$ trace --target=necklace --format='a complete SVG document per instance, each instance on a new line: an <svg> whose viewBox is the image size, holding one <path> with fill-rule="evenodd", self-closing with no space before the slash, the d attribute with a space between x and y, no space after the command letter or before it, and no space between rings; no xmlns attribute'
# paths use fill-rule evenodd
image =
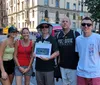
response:
<svg viewBox="0 0 100 85"><path fill-rule="evenodd" d="M23 39L22 41L22 45L25 46L29 46L29 44L30 40L29 39L26 43Z"/></svg>

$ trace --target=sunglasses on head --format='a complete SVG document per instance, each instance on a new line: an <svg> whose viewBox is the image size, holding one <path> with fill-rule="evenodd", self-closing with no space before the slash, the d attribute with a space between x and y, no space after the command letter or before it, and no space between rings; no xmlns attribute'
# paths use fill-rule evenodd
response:
<svg viewBox="0 0 100 85"><path fill-rule="evenodd" d="M83 23L80 25L85 26L87 25L89 27L93 24L90 23Z"/></svg>
<svg viewBox="0 0 100 85"><path fill-rule="evenodd" d="M49 28L49 26L41 26L41 28Z"/></svg>

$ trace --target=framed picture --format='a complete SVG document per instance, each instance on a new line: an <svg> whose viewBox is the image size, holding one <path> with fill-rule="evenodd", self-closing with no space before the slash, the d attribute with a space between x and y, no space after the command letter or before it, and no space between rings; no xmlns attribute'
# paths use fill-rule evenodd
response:
<svg viewBox="0 0 100 85"><path fill-rule="evenodd" d="M35 51L34 52L38 58L39 57L41 56L46 58L50 58L51 54L51 52L52 44L48 43L36 43L35 46Z"/></svg>

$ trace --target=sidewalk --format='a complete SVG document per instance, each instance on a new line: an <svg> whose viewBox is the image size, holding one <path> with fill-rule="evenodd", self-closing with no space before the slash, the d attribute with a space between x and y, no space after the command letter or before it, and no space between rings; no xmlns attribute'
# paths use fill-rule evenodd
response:
<svg viewBox="0 0 100 85"><path fill-rule="evenodd" d="M30 85L38 85L36 83L36 79L37 78L33 77L31 79ZM60 82L56 82L55 80L55 85L62 85L62 82L60 78L59 81ZM16 85L15 79L15 77L12 85ZM24 85L24 78L23 81L22 85ZM0 85L1 85L1 84L0 83Z"/></svg>

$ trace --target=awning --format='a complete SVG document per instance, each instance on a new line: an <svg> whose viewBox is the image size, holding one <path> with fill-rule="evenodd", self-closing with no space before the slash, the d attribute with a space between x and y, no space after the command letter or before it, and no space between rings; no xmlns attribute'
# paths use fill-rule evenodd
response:
<svg viewBox="0 0 100 85"><path fill-rule="evenodd" d="M61 25L59 24L52 24L53 28L53 30L58 30L62 29Z"/></svg>

